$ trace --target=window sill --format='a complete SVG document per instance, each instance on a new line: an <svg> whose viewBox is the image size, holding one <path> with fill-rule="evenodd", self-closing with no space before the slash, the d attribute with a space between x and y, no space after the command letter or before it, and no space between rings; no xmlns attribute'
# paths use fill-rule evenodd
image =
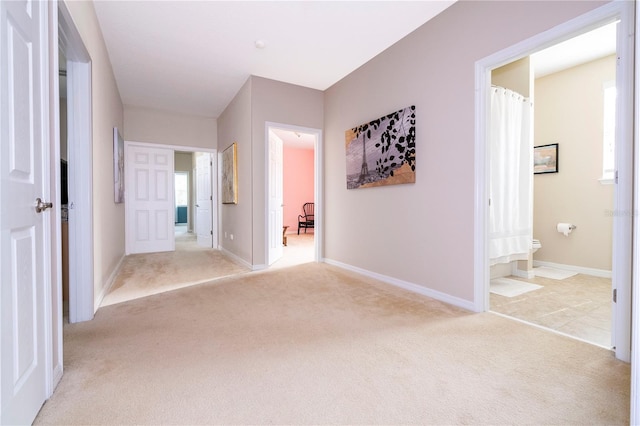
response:
<svg viewBox="0 0 640 426"><path fill-rule="evenodd" d="M599 183L605 185L609 185L614 183L614 178L610 177L603 177L598 179Z"/></svg>

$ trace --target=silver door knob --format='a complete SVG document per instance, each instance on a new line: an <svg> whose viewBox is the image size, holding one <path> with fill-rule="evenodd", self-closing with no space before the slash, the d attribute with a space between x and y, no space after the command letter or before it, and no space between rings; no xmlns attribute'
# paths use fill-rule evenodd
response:
<svg viewBox="0 0 640 426"><path fill-rule="evenodd" d="M48 208L52 208L54 203L50 202L43 202L41 198L37 198L36 201L36 208L35 208L37 213L40 213L44 211Z"/></svg>

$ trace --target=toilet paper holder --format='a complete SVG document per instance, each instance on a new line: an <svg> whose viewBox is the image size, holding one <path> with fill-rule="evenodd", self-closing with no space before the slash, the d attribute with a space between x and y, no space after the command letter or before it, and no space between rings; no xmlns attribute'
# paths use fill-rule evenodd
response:
<svg viewBox="0 0 640 426"><path fill-rule="evenodd" d="M563 223L561 222L556 225L556 230L561 233L566 237L568 237L571 232L577 228L575 224L569 223Z"/></svg>

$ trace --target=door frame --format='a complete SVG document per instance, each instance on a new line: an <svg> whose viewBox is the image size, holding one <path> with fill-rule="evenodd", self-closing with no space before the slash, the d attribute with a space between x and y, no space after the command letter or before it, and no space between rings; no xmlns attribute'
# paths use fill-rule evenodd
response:
<svg viewBox="0 0 640 426"><path fill-rule="evenodd" d="M67 106L68 114L67 123L69 174L69 199L75 207L69 209L70 220L68 224L69 236L69 319L71 323L91 320L97 309L94 298L94 276L93 235L92 124L91 58L74 23L71 15L64 2L58 1L57 8L59 18L57 28L51 30L55 32L56 45L64 49L67 60ZM55 161L60 162L60 153L58 148Z"/></svg>
<svg viewBox="0 0 640 426"><path fill-rule="evenodd" d="M268 151L268 166L267 173L269 181L267 187L267 214L269 219L267 221L267 251L266 266L269 267L282 258L284 253L283 240L279 227L284 225L284 153L284 141L269 128L268 133L268 144L266 148ZM274 192L274 186L280 188L275 188L275 194L279 192L280 212L275 214L280 216L279 220L276 218L277 229L272 229L273 223L270 218L274 211L278 209L277 204L278 197L271 196ZM274 150L279 152L280 166L272 167L274 163L272 160ZM280 170L279 177L277 174L278 167ZM272 174L274 168L276 172Z"/></svg>
<svg viewBox="0 0 640 426"><path fill-rule="evenodd" d="M128 145L134 145L152 148L170 149L175 153L176 151L193 153L198 152L211 153L213 158L217 158L217 149L195 147L191 146L186 146L133 141L127 140L125 138L125 156L128 149ZM220 215L219 206L212 209L212 223L214 243L215 247L214 248L218 246L217 238L219 226L218 219ZM125 203L125 255L130 254L130 249L128 241L128 228L130 224L128 222L128 203ZM216 194L212 187L212 194L214 206L217 206L217 192ZM125 173L125 188L128 188L129 183L128 181L129 177ZM212 173L217 173L215 162L212 161ZM171 180L172 184L171 192L174 193L175 189L173 180ZM128 161L126 157L125 158L125 163ZM213 181L211 185L216 184ZM174 173L175 171L175 164L174 166Z"/></svg>
<svg viewBox="0 0 640 426"><path fill-rule="evenodd" d="M488 171L489 167L488 136L489 90L491 86L491 70L512 62L540 50L619 19L620 23L617 44L619 61L616 80L619 96L618 100L616 146L618 186L615 191L614 209L619 212L628 212L614 221L613 244L613 284L618 283L618 304L615 310L616 332L616 357L624 361L630 361L631 293L631 280L638 268L632 261L632 236L637 237L637 227L631 225L638 219L633 216L633 152L638 150L638 143L633 137L633 45L631 37L621 37L620 34L633 34L634 6L632 2L612 2L476 62L475 71L476 98L475 103L475 153L474 284L474 307L477 312L489 310L488 222Z"/></svg>
<svg viewBox="0 0 640 426"><path fill-rule="evenodd" d="M323 161L323 142L321 129L312 128L280 123L265 121L265 174L264 178L265 184L265 210L264 214L265 226L265 242L264 251L266 263L268 264L269 254L269 236L268 221L269 191L269 129L279 129L293 131L301 133L312 134L315 136L314 152L314 202L315 206L314 215L314 262L321 262L323 259L322 246L323 238L323 183L324 171L322 167Z"/></svg>

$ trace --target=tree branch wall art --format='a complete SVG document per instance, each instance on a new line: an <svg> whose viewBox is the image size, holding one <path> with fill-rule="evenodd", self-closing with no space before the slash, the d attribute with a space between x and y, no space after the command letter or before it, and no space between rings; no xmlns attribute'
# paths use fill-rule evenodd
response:
<svg viewBox="0 0 640 426"><path fill-rule="evenodd" d="M410 183L415 183L415 147L416 125L415 106L411 106L345 131L347 172L347 189L351 189L387 185Z"/></svg>

